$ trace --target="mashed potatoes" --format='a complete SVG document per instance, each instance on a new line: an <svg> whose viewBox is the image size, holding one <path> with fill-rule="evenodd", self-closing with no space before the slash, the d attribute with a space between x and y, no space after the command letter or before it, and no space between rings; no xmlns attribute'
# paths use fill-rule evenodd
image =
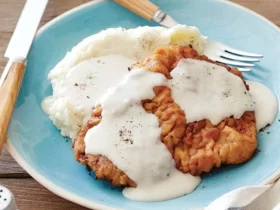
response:
<svg viewBox="0 0 280 210"><path fill-rule="evenodd" d="M122 28L108 29L100 32L85 39L72 49L51 71L48 76L53 88L53 95L45 99L42 104L43 109L49 116L56 127L60 129L63 136L75 137L82 125L90 118L90 114L92 109L101 95L109 88L118 82L122 76L129 72L126 70L136 61L143 58L152 53L154 49L172 44L176 44L184 46L192 46L199 54L203 54L204 46L206 42L206 38L202 36L197 28L179 25L169 29L161 27L140 27L133 29L126 30Z"/></svg>

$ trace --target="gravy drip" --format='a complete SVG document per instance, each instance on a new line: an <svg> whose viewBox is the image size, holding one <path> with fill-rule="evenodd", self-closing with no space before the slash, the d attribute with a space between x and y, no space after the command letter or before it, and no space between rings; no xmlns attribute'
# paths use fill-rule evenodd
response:
<svg viewBox="0 0 280 210"><path fill-rule="evenodd" d="M271 125L274 121L276 117L278 111L278 107L279 107L277 98L273 92L268 88L262 84L255 81L247 81L245 82L249 85L250 89L249 91L252 96L254 102L255 102L256 106L255 113L257 130L260 131L263 127L264 129L267 125Z"/></svg>

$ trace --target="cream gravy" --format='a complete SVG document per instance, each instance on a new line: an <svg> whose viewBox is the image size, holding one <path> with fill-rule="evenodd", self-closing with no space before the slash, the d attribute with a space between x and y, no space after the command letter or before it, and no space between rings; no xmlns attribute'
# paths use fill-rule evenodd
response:
<svg viewBox="0 0 280 210"><path fill-rule="evenodd" d="M279 104L278 106L278 101L274 93L268 88L262 84L255 81L247 81L245 82L249 85L250 89L249 91L256 105L255 113L257 130L260 131L263 127L264 129L267 125L271 125L274 121L276 117L278 110Z"/></svg>
<svg viewBox="0 0 280 210"><path fill-rule="evenodd" d="M137 185L137 189L128 188L123 191L124 196L135 200L144 201L153 201L164 200L184 195L194 190L200 181L200 177L194 177L189 174L183 174L175 169L175 163L170 153L165 146L160 140L161 129L157 117L151 113L147 113L142 106L141 101L145 99L152 99L155 95L153 89L156 86L168 86L167 80L161 73L155 73L139 69L135 69L125 77L116 87L109 90L99 101L103 108L102 117L102 122L88 131L85 137L86 154L104 155L110 159L116 166L127 174ZM172 189L168 188L172 186Z"/></svg>
<svg viewBox="0 0 280 210"><path fill-rule="evenodd" d="M64 80L54 84L56 88L53 90L57 90L53 94L53 96L47 98L43 101L42 106L43 110L48 114L50 114L48 110L52 103L57 98L65 98L68 102L70 104L77 107L81 110L82 109L85 116L83 121L85 122L89 119L91 112L92 108L95 104L98 99L105 93L107 89L115 85L120 81L123 76L129 72L128 69L135 61L129 58L122 55L106 55L108 56L97 57L86 60L80 63L69 70L66 75Z"/></svg>
<svg viewBox="0 0 280 210"><path fill-rule="evenodd" d="M150 99L154 97L153 86L169 86L172 91L172 96L178 105L185 111L188 123L204 119L208 119L215 125L227 117L232 116L239 118L246 111L255 111L258 130L273 122L278 110L278 103L276 97L269 89L257 82L247 81L251 91L247 91L242 80L238 77L228 72L225 68L203 61L188 59L182 59L171 73L173 79L168 81L162 74L146 71L142 69L135 69L129 73L128 69L135 61L121 55L110 55L86 60L72 68L67 74L65 80L55 84L56 89L53 96L46 98L42 105L43 110L50 115L51 107L55 97L66 98L78 113L84 113L84 122L89 118L93 105L100 103L103 109L101 123L88 131L85 138L86 154L106 155L120 169L126 173L129 177L137 183L137 188L124 188L123 195L128 198L139 201L156 201L172 199L192 192L200 182L200 178L187 174L183 174L175 168L175 163L171 155L165 146L160 140L161 129L157 117L151 113L147 113L142 106L141 101L145 99ZM71 121L75 120L77 124L81 124L80 119L74 110Z"/></svg>
<svg viewBox="0 0 280 210"><path fill-rule="evenodd" d="M123 191L124 196L132 200L141 201L158 201L167 200L191 193L200 183L200 178L193 176L189 173L185 174L179 171L175 169L171 169L169 176L166 180L156 182L150 185L146 184L140 184L135 188L125 188Z"/></svg>
<svg viewBox="0 0 280 210"><path fill-rule="evenodd" d="M254 111L255 107L254 103L250 94L247 90L241 78L229 72L223 67L204 61L192 59L182 59L178 64L176 68L171 72L172 80L169 80L169 86L172 90L172 96L174 100L186 114L187 122L189 123L206 119L210 120L212 124L216 125L221 122L224 118L232 116L238 118L242 116L245 111Z"/></svg>

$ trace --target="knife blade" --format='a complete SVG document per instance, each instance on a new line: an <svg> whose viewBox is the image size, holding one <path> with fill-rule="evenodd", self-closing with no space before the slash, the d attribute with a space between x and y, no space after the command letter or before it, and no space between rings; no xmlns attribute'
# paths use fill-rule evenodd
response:
<svg viewBox="0 0 280 210"><path fill-rule="evenodd" d="M178 21L177 23L172 17L168 15L164 12L161 10L159 10L153 15L152 20L165 27L170 28L176 25L178 25Z"/></svg>
<svg viewBox="0 0 280 210"><path fill-rule="evenodd" d="M11 60L20 61L24 61L26 58L35 35L42 16L46 7L48 0L27 0L23 9L20 17L11 39L7 48L4 56ZM0 80L0 87L1 87L9 71L12 62L9 62L4 70Z"/></svg>
<svg viewBox="0 0 280 210"><path fill-rule="evenodd" d="M32 43L38 27L48 2L48 0L27 0L25 4L7 49L5 53L5 57L9 58L0 80L0 94L1 98L0 103L0 153L1 153L6 136L6 132L10 118L21 84L25 70L25 62Z"/></svg>

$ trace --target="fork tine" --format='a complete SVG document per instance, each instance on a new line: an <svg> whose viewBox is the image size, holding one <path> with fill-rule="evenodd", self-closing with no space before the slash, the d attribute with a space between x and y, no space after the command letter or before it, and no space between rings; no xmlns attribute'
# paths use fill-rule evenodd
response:
<svg viewBox="0 0 280 210"><path fill-rule="evenodd" d="M243 67L252 67L256 66L254 64L242 62L230 60L220 57L221 58L216 58L216 61L222 63L230 65L238 66Z"/></svg>
<svg viewBox="0 0 280 210"><path fill-rule="evenodd" d="M257 54L246 52L239 50L226 46L225 47L225 51L229 53L231 53L237 55L245 56L250 57L261 58L264 56L260 54Z"/></svg>
<svg viewBox="0 0 280 210"><path fill-rule="evenodd" d="M226 58L233 60L239 61L252 62L256 62L260 61L260 58L249 57L239 56L225 52L226 53L222 53L221 56L221 57Z"/></svg>

